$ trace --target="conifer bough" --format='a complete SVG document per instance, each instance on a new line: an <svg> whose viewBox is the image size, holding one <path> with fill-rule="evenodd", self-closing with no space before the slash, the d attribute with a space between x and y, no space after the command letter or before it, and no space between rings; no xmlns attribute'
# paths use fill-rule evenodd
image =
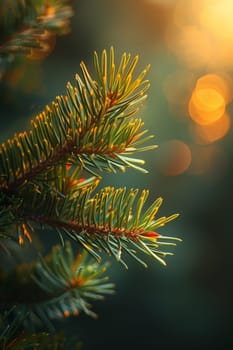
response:
<svg viewBox="0 0 233 350"><path fill-rule="evenodd" d="M67 34L70 30L70 20L73 15L73 11L67 0L46 0L48 1L40 0L21 0L17 1L11 0L1 0L0 5L0 22L1 32L0 55L2 68L16 58L16 57L24 55L29 59L41 59L47 56L53 48L55 41L55 36Z"/></svg>
<svg viewBox="0 0 233 350"><path fill-rule="evenodd" d="M143 253L153 257L164 265L166 264L164 258L172 253L165 252L160 248L167 245L175 245L177 238L162 236L156 230L175 218L177 214L167 217L155 218L162 201L159 197L148 209L143 210L149 193L145 189L139 194L138 189L131 189L107 187L96 193L96 188L101 179L99 174L103 171L114 172L118 170L124 171L129 167L145 172L142 160L131 156L135 153L154 149L155 145L143 145L152 139L152 135L147 136L147 130L143 130L143 121L135 116L141 103L145 100L149 82L144 79L149 67L145 68L138 76L134 77L138 56L133 58L128 54L122 54L119 66L115 65L114 51L112 47L108 56L104 49L100 58L96 52L94 58L95 78L91 77L84 63L80 63L81 73L75 76L75 86L68 82L66 95L59 96L31 121L31 129L15 135L0 146L0 212L0 235L5 238L15 238L14 232L17 232L19 243L32 239L32 231L39 228L49 227L56 230L62 239L66 235L77 241L99 261L102 251L113 256L125 265L123 253L127 253L143 264L147 264L139 257L138 253Z"/></svg>

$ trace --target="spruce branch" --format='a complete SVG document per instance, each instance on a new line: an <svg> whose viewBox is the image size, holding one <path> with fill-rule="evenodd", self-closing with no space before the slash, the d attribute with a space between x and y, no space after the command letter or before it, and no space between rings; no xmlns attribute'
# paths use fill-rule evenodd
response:
<svg viewBox="0 0 233 350"><path fill-rule="evenodd" d="M56 186L56 191L43 191L43 196L33 188L23 195L27 199L18 211L19 218L18 223L19 240L22 244L25 238L31 240L32 228L36 225L40 227L49 227L57 231L62 240L65 235L78 242L99 261L103 252L115 258L126 266L124 256L125 252L129 254L146 266L145 262L138 257L137 252L146 254L152 256L165 266L166 264L164 258L172 253L161 250L164 246L170 245L173 246L179 239L172 237L166 237L156 232L167 223L176 218L179 214L174 214L167 217L155 218L162 203L162 198L159 198L146 209L144 210L149 191L144 189L141 193L136 189L126 190L126 188L105 187L96 193L96 188L99 183L98 178L76 180L71 176L70 178L66 175L60 183L60 187ZM61 194L64 188L66 192L65 196ZM55 188L54 183L51 183L51 188Z"/></svg>
<svg viewBox="0 0 233 350"><path fill-rule="evenodd" d="M105 49L100 55L94 52L94 74L90 74L84 62L80 62L80 72L76 74L74 83L67 82L65 94L57 97L31 120L31 127L26 131L18 133L0 145L0 249L8 254L8 240L16 241L20 246L32 242L36 234L42 232L49 235L49 229L57 232L62 244L54 247L46 257L39 255L35 261L19 264L12 268L6 264L0 270L0 348L4 350L51 350L70 349L71 343L66 341L62 334L37 333L37 326L46 325L49 331L54 331L53 320L77 316L82 312L95 318L91 303L113 293L114 286L105 275L108 264L101 262L103 255L112 256L127 268L127 254L147 268L146 256L153 258L165 266L167 256L174 254L169 250L181 239L163 235L159 232L165 224L177 218L178 214L157 217L163 198L158 198L149 206L147 202L149 191L144 190L108 187L98 189L103 171L110 172L124 171L130 168L146 173L143 160L136 158L135 154L157 148L151 142L153 136L148 133L141 118L135 116L146 98L149 83L146 77L149 66L137 75L136 70L139 57L124 53L117 66L115 59L114 49L110 48L109 54ZM9 64L17 59L41 59L50 53L55 44L56 36L66 34L69 30L69 22L73 12L68 0L1 0L0 5L0 68L2 76ZM72 251L71 240L83 249L79 254ZM76 344L76 350L81 348Z"/></svg>
<svg viewBox="0 0 233 350"><path fill-rule="evenodd" d="M70 19L73 14L73 11L67 0L61 0L57 1L51 0L46 1L42 0L37 1L29 0L24 1L18 0L2 0L0 4L0 19L1 37L0 54L1 60L12 61L16 56L25 55L30 59L37 59L47 55L47 52L51 51L50 46L54 46L55 35L61 35L69 33L69 23Z"/></svg>
<svg viewBox="0 0 233 350"><path fill-rule="evenodd" d="M88 258L86 251L75 255L69 242L66 242L64 247L58 246L53 247L51 253L44 258L40 255L37 261L27 264L19 264L12 273L1 273L1 282L0 295L1 301L5 306L14 303L16 305L14 313L17 315L25 315L23 322L27 329L32 329L31 324L35 324L39 319L51 329L55 328L50 321L51 319L67 317L73 315L77 316L81 311L92 317L98 316L91 310L90 301L102 300L104 294L112 294L114 285L108 282L108 277L103 276L109 264L99 264L95 260Z"/></svg>
<svg viewBox="0 0 233 350"><path fill-rule="evenodd" d="M178 217L178 213L167 217L162 217L155 220L155 216L163 200L159 197L147 210L143 211L149 191L143 190L137 199L138 189L132 189L128 191L124 188L118 188L108 187L101 190L92 197L92 188L80 192L70 201L66 197L66 203L62 203L61 208L57 207L48 215L48 206L44 215L40 212L38 216L35 215L31 217L29 211L25 217L25 221L30 223L34 221L38 224L56 229L61 236L67 235L78 242L100 262L100 257L103 252L110 256L113 256L127 267L124 256L125 252L130 255L145 266L147 264L136 254L139 253L147 254L166 266L165 257L173 254L160 249L167 245L174 246L176 241L181 241L177 238L164 236L158 233L156 230ZM48 204L50 209L53 207Z"/></svg>
<svg viewBox="0 0 233 350"><path fill-rule="evenodd" d="M154 218L163 200L159 198L147 209L143 211L149 191L143 190L139 196L137 188L128 191L124 188L118 189L107 187L94 194L101 177L92 168L102 171L114 171L130 167L145 171L140 166L144 161L130 156L138 151L153 149L154 145L142 147L143 143L151 139L142 128L143 123L140 119L133 117L139 105L146 97L145 93L150 85L144 78L148 67L133 80L133 74L138 60L137 56L131 60L130 55L123 54L118 68L116 68L113 48L110 48L109 60L105 49L100 58L95 52L94 59L96 79L91 78L83 61L81 65L82 77L76 74L76 86L67 83L67 95L59 97L32 121L32 129L28 132L20 133L0 146L0 201L2 197L2 211L4 215L0 218L0 234L4 237L12 238L12 231L16 231L20 245L26 240L32 241L32 233L36 226L49 227L57 231L62 241L65 234L77 241L98 260L103 251L126 265L122 252L126 252L146 266L145 262L138 256L137 251L152 256L165 266L165 257L172 254L160 248L167 245L175 245L176 238L164 236L154 231L179 216L176 214L158 219ZM94 174L91 178L82 179L83 171Z"/></svg>
<svg viewBox="0 0 233 350"><path fill-rule="evenodd" d="M151 137L144 137L145 131L141 131L143 123L141 119L131 117L137 112L136 106L146 98L145 93L149 85L144 79L147 69L142 72L136 79L132 81L132 75L138 59L137 55L130 63L130 55L123 54L117 75L115 73L114 52L112 47L109 64L111 68L107 74L106 51L103 51L101 62L97 61L97 53L95 57L95 66L99 83L91 78L84 64L81 62L81 70L83 78L76 74L76 84L75 88L68 82L67 87L67 96L58 96L54 102L32 120L32 129L28 132L19 133L0 146L0 167L1 173L0 186L12 191L16 190L26 182L30 181L60 163L67 163L81 166L93 174L93 167L98 170L113 171L117 169L125 170L126 166L146 171L139 166L145 161L133 158L129 155L138 151L145 151L156 147L153 145L138 147L144 140L148 141Z"/></svg>
<svg viewBox="0 0 233 350"><path fill-rule="evenodd" d="M0 346L2 350L20 350L24 349L33 350L63 350L65 345L65 339L63 333L57 334L37 333L30 334L24 331L23 323L27 315L24 313L15 313L15 306L10 309L4 312L0 316ZM78 349L78 346L75 348Z"/></svg>
<svg viewBox="0 0 233 350"><path fill-rule="evenodd" d="M5 229L5 237L15 229L17 235L13 238L21 244L26 240L32 241L33 231L40 228L49 228L57 231L62 242L66 236L80 244L99 261L104 252L115 258L126 266L125 259L125 252L146 266L146 264L140 257L139 253L150 255L166 266L165 257L173 254L163 250L167 245L174 246L178 238L168 237L158 233L159 229L176 218L178 214L157 218L157 214L162 203L162 198L158 198L148 207L146 202L149 194L148 190L141 191L134 189L107 187L96 192L100 179L95 177L85 179L81 177L82 173L80 168L59 166L55 168L45 177L40 185L31 184L23 185L18 194L23 198L12 216L15 220L6 226L5 221L1 224L4 217L0 218L0 228Z"/></svg>

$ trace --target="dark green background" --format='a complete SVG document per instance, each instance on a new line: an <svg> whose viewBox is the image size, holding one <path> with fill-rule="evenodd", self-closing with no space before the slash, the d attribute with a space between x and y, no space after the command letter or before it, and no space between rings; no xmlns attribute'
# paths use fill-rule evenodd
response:
<svg viewBox="0 0 233 350"><path fill-rule="evenodd" d="M178 211L181 217L165 226L160 233L183 238L183 243L173 250L176 256L168 258L168 266L164 268L151 259L146 270L133 261L129 261L129 271L113 261L109 274L111 278L116 284L116 295L107 297L105 301L96 303L93 307L99 315L98 320L93 320L84 315L58 325L72 337L77 335L82 342L84 350L97 349L105 350L128 349L194 349L202 347L208 349L231 349L233 345L232 333L233 329L233 280L232 276L233 262L233 235L232 231L233 211L232 195L233 191L233 141L231 129L225 138L216 143L221 153L211 170L199 176L188 171L178 176L163 176L159 170L159 165L163 154L162 147L141 156L145 159L149 174L142 174L129 170L126 174L104 175L102 185L124 186L150 189L149 203L159 196L164 197L164 203L160 211L160 215L169 215ZM143 109L139 113L145 121L145 127L156 136L155 141L158 145L163 145L167 140L178 139L188 144L194 143L188 127L191 121L181 122L177 111L170 107L162 89L164 80L170 73L183 68L181 64L167 48L163 40L163 35L168 19L163 6L152 6L141 0L126 0L122 1L98 0L73 1L75 13L71 23L72 31L68 36L58 37L56 47L50 56L40 64L32 63L25 71L25 82L14 87L4 86L1 95L1 136L3 140L17 132L28 128L29 120L58 94L65 93L65 85L68 80L73 81L75 73L79 71L79 61L84 60L90 68L94 49L99 52L113 45L118 58L124 51L140 55L139 69L143 67L150 62L151 68L148 77L151 82L149 97ZM30 82L32 87L24 89ZM231 116L231 105L228 112ZM203 70L200 75L207 72Z"/></svg>

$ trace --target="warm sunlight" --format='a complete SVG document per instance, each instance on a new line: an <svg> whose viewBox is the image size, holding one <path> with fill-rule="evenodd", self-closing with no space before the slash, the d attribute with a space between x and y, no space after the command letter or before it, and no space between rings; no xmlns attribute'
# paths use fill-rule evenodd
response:
<svg viewBox="0 0 233 350"><path fill-rule="evenodd" d="M222 117L213 123L206 125L200 125L196 124L193 129L195 135L194 136L196 140L196 142L202 144L206 144L214 142L222 138L227 134L229 130L231 125L231 121L230 117L226 112Z"/></svg>
<svg viewBox="0 0 233 350"><path fill-rule="evenodd" d="M233 53L233 23L232 19L233 7L233 2L230 0L190 0L188 5L186 0L178 0L175 4L172 20L168 26L166 39L168 46L177 57L188 66L193 69L197 69L202 67L217 68L224 66L231 69L233 65L232 57Z"/></svg>
<svg viewBox="0 0 233 350"><path fill-rule="evenodd" d="M221 118L225 111L225 101L223 96L217 91L213 88L209 88L201 89L195 89L193 93L189 102L189 108L188 106L190 116L195 122L201 125L205 125L210 124Z"/></svg>
<svg viewBox="0 0 233 350"><path fill-rule="evenodd" d="M227 75L210 74L206 74L197 80L196 84L189 101L188 108L189 114L191 118L195 122L200 125L208 125L214 123L218 120L223 116L225 112L226 106L232 99L232 84L230 80Z"/></svg>
<svg viewBox="0 0 233 350"><path fill-rule="evenodd" d="M199 18L201 26L207 30L214 36L218 39L225 42L226 45L233 45L233 23L232 19L233 7L233 2L230 0L210 0L212 1L206 0L201 0L200 14Z"/></svg>

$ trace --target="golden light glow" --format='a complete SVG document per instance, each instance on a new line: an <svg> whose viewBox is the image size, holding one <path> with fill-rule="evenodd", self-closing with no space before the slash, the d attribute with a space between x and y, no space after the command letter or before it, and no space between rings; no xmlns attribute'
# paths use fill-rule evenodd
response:
<svg viewBox="0 0 233 350"><path fill-rule="evenodd" d="M213 35L218 39L222 41L229 42L229 40L232 46L233 30L233 23L232 19L233 7L233 2L230 0L202 0L199 19L201 24L203 28L205 28Z"/></svg>
<svg viewBox="0 0 233 350"><path fill-rule="evenodd" d="M180 175L186 171L189 167L190 166L192 157L190 149L188 145L181 141L177 140L171 140L167 142L162 146L162 154L159 166L161 173L167 176L175 176Z"/></svg>
<svg viewBox="0 0 233 350"><path fill-rule="evenodd" d="M190 117L197 123L201 125L207 125L212 123L221 118L225 111L225 101L222 95L213 88L207 88L203 89L195 89L190 99L188 108Z"/></svg>
<svg viewBox="0 0 233 350"><path fill-rule="evenodd" d="M168 27L166 37L168 46L179 59L185 63L188 67L196 69L202 68L206 68L216 69L221 67L228 68L233 68L233 23L232 19L233 7L233 1L229 0L189 0L187 5L187 0L177 0L172 19Z"/></svg>
<svg viewBox="0 0 233 350"><path fill-rule="evenodd" d="M198 69L205 66L207 61L209 63L214 54L213 49L208 37L205 34L198 26L189 24L179 28L174 28L171 26L167 33L166 37L168 46L177 57L188 67L192 69Z"/></svg>
<svg viewBox="0 0 233 350"><path fill-rule="evenodd" d="M225 114L226 106L232 99L232 82L230 78L226 75L210 74L206 74L197 80L196 85L194 89L188 104L188 111L191 118L196 123L203 126L212 124L219 120ZM224 127L228 128L226 122Z"/></svg>
<svg viewBox="0 0 233 350"><path fill-rule="evenodd" d="M198 79L196 85L196 89L205 89L210 87L214 89L222 95L226 103L227 103L231 102L233 93L233 84L232 79L229 75L225 74L221 74L210 73L212 74L207 74Z"/></svg>
<svg viewBox="0 0 233 350"><path fill-rule="evenodd" d="M231 120L228 114L226 112L222 117L215 122L211 124L202 126L200 125L195 125L194 131L198 143L206 144L214 142L224 137L228 132L230 128L231 124Z"/></svg>

